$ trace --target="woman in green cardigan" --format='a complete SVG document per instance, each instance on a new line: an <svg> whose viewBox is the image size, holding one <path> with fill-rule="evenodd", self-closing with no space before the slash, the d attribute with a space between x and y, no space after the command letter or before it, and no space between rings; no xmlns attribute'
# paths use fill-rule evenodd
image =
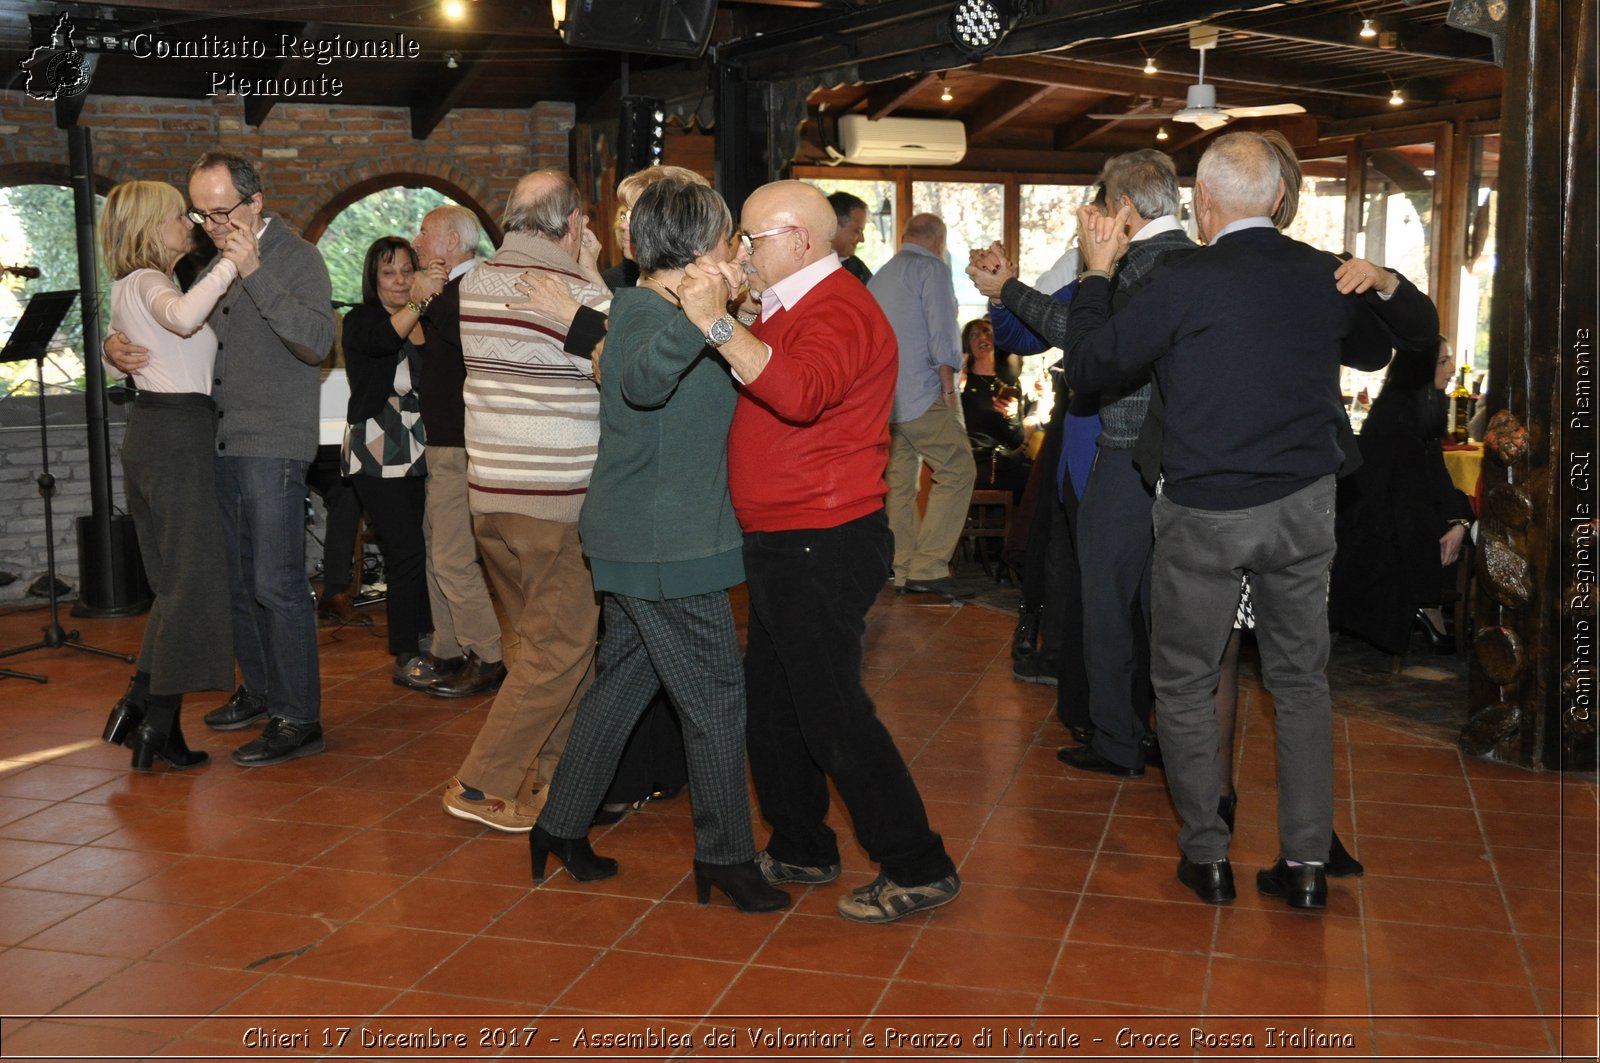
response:
<svg viewBox="0 0 1600 1063"><path fill-rule="evenodd" d="M715 884L743 911L773 911L787 906L788 894L766 883L755 861L745 767L745 699L742 666L726 589L743 581L742 534L728 496L726 443L737 397L728 367L681 311L675 291L689 262L720 263L730 258L731 214L721 197L708 186L665 180L647 187L632 210L630 229L641 274L638 285L615 293L601 371L601 432L597 461L579 521L597 592L604 592L604 630L595 682L585 695L530 844L533 878L542 882L548 855L554 854L576 879L593 880L616 874L617 862L594 855L585 836L630 732L658 688L664 688L683 724L696 838L694 869L698 901L705 904Z"/></svg>

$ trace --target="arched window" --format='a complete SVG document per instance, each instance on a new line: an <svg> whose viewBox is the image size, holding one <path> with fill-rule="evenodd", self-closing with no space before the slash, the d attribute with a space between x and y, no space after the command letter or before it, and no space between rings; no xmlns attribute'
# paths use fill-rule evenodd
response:
<svg viewBox="0 0 1600 1063"><path fill-rule="evenodd" d="M10 336L33 293L79 288L76 229L72 189L63 185L31 183L0 188L0 265L38 267L41 276L33 281L9 274L0 277L0 339ZM85 371L83 327L83 299L74 304L58 334L58 343L44 362L46 392L83 391ZM33 361L18 363L0 363L0 398L35 393L37 372ZM99 284L101 292L109 292L110 281L102 269ZM96 195L96 216L103 205L104 196Z"/></svg>
<svg viewBox="0 0 1600 1063"><path fill-rule="evenodd" d="M455 200L434 188L393 186L368 195L350 204L329 223L318 239L317 245L329 270L335 304L356 305L361 302L361 271L367 249L379 237L395 235L409 240L415 237L424 215L439 206L456 204ZM493 248L486 237L480 241L478 253L482 258L492 255Z"/></svg>

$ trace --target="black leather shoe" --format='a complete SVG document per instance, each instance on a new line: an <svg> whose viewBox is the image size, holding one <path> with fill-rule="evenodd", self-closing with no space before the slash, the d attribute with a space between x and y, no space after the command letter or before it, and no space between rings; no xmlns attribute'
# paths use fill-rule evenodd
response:
<svg viewBox="0 0 1600 1063"><path fill-rule="evenodd" d="M1322 865L1312 864L1290 865L1281 858L1272 868L1259 871L1257 875L1257 889L1263 895L1283 899L1292 907L1304 909L1321 909L1327 906L1326 868Z"/></svg>
<svg viewBox="0 0 1600 1063"><path fill-rule="evenodd" d="M1140 741L1143 761L1145 766L1164 770L1164 763L1158 739L1155 734L1147 732Z"/></svg>
<svg viewBox="0 0 1600 1063"><path fill-rule="evenodd" d="M1228 859L1205 863L1196 863L1183 856L1178 864L1177 875L1179 881L1194 892L1199 899L1209 904L1228 904L1237 897L1230 863Z"/></svg>
<svg viewBox="0 0 1600 1063"><path fill-rule="evenodd" d="M454 675L435 680L426 690L434 696L446 698L462 698L492 693L498 690L506 677L507 669L502 661L485 662L469 651L466 655L464 666Z"/></svg>
<svg viewBox="0 0 1600 1063"><path fill-rule="evenodd" d="M1020 615L1013 634L1012 655L1013 663L1019 663L1036 652L1038 639L1037 618L1034 613L1024 611Z"/></svg>
<svg viewBox="0 0 1600 1063"><path fill-rule="evenodd" d="M143 722L145 714L145 704L138 691L135 683L130 682L128 690L115 704L109 714L102 734L103 740L109 743L132 747L134 733Z"/></svg>
<svg viewBox="0 0 1600 1063"><path fill-rule="evenodd" d="M1088 746L1077 748L1067 748L1058 750L1057 757L1059 761L1075 769L1103 774L1121 778L1141 778L1145 773L1143 767L1127 767L1110 761Z"/></svg>
<svg viewBox="0 0 1600 1063"><path fill-rule="evenodd" d="M728 865L709 864L696 860L693 865L697 902L702 905L709 904L712 884L716 886L726 894L737 909L743 912L764 912L781 910L790 904L790 895L768 883L757 861L753 859L744 863Z"/></svg>
<svg viewBox="0 0 1600 1063"><path fill-rule="evenodd" d="M225 731L243 729L267 716L267 700L265 695L249 692L242 684L225 704L207 713L202 720L211 729Z"/></svg>
<svg viewBox="0 0 1600 1063"><path fill-rule="evenodd" d="M915 594L926 593L943 595L948 598L960 600L974 597L973 592L961 588L953 578L945 577L941 578L920 580L907 580L903 586L897 588L897 594Z"/></svg>
<svg viewBox="0 0 1600 1063"><path fill-rule="evenodd" d="M536 825L529 834L532 880L541 883L545 880L547 857L553 855L566 869L573 879L583 882L607 879L617 874L619 865L615 859L598 856L593 850L587 838L563 838L552 835Z"/></svg>
<svg viewBox="0 0 1600 1063"><path fill-rule="evenodd" d="M233 753L231 758L235 764L247 767L270 766L298 758L317 754L325 751L325 740L319 723L315 721L293 721L280 717L271 717L262 734Z"/></svg>
<svg viewBox="0 0 1600 1063"><path fill-rule="evenodd" d="M204 751L194 751L187 746L179 721L175 719L164 749L157 755L175 769L186 769L207 763L210 759L209 754Z"/></svg>
<svg viewBox="0 0 1600 1063"><path fill-rule="evenodd" d="M1069 733L1073 740L1084 746L1091 745L1097 729L1091 724L1075 725L1069 727Z"/></svg>
<svg viewBox="0 0 1600 1063"><path fill-rule="evenodd" d="M1330 853L1325 869L1328 877L1361 877L1364 873L1364 865L1350 854L1335 831L1331 837Z"/></svg>
<svg viewBox="0 0 1600 1063"><path fill-rule="evenodd" d="M1042 652L1037 652L1013 663L1013 678L1023 682L1054 687L1058 685L1059 666L1056 660L1048 657Z"/></svg>

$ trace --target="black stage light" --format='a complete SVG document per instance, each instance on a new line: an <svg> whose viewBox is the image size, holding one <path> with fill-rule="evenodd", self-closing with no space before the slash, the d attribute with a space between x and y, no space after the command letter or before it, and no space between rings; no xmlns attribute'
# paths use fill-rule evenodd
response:
<svg viewBox="0 0 1600 1063"><path fill-rule="evenodd" d="M951 39L956 48L972 59L976 59L995 50L1020 16L1020 5L1012 0L958 0L950 15L949 28Z"/></svg>

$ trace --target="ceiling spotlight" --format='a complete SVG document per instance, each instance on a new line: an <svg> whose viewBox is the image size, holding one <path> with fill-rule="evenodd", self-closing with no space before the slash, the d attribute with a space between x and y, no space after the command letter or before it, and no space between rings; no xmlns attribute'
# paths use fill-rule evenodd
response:
<svg viewBox="0 0 1600 1063"><path fill-rule="evenodd" d="M1011 28L1016 19L1013 0L958 0L951 13L948 26L952 41L957 48L969 57L976 58L993 51Z"/></svg>
<svg viewBox="0 0 1600 1063"><path fill-rule="evenodd" d="M1363 18L1359 36L1364 39L1371 39L1377 36L1378 32L1374 24L1374 20L1370 18Z"/></svg>
<svg viewBox="0 0 1600 1063"><path fill-rule="evenodd" d="M1424 177L1431 178L1436 177L1436 171L1431 168L1421 170Z"/></svg>
<svg viewBox="0 0 1600 1063"><path fill-rule="evenodd" d="M449 19L453 21L457 21L463 18L465 11L464 4L459 0L445 0L442 6L443 14Z"/></svg>
<svg viewBox="0 0 1600 1063"><path fill-rule="evenodd" d="M444 53L444 56L447 68L453 70L458 69L462 56L459 51L449 50Z"/></svg>
<svg viewBox="0 0 1600 1063"><path fill-rule="evenodd" d="M1158 72L1153 56L1147 56L1143 69L1143 73L1147 75L1156 75Z"/></svg>
<svg viewBox="0 0 1600 1063"><path fill-rule="evenodd" d="M1394 88L1388 102L1392 106L1398 107L1405 104L1406 100L1399 88Z"/></svg>
<svg viewBox="0 0 1600 1063"><path fill-rule="evenodd" d="M948 85L943 85L940 99L942 102L949 103L953 101L953 95Z"/></svg>
<svg viewBox="0 0 1600 1063"><path fill-rule="evenodd" d="M1164 126L1159 128L1154 138L1159 141L1163 141L1168 139L1169 135Z"/></svg>

